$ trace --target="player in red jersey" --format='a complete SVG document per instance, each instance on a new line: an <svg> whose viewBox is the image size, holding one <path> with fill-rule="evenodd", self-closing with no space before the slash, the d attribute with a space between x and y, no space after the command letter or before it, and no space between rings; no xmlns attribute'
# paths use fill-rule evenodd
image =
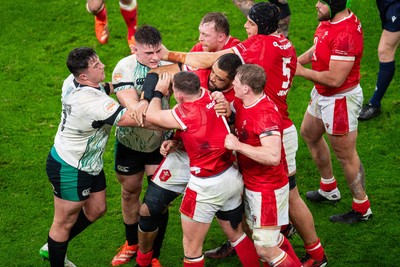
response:
<svg viewBox="0 0 400 267"><path fill-rule="evenodd" d="M173 200L181 194L183 194L190 177L188 157L184 148L180 146L177 148L171 146L176 142L168 141L161 146L161 153L165 158L161 163L148 185L140 211L139 228L139 251L136 260L139 266L146 266L150 264L153 247L154 239L157 235L158 230L157 228L159 219L161 214L168 213L168 207ZM227 100L235 96L232 83L238 66L242 64L240 58L234 54L227 54L220 57L214 64L210 75L208 88L212 91L221 91ZM148 87L155 87L158 79L156 73L151 73L146 80L143 89L148 92ZM174 64L160 67L154 70L161 72L167 71L174 74L180 70L178 64ZM151 98L143 97L148 99L147 101L143 100L140 102L148 102ZM175 134L174 140L178 139L178 134ZM167 220L162 223L167 223Z"/></svg>
<svg viewBox="0 0 400 267"><path fill-rule="evenodd" d="M369 220L372 216L370 205L365 188L365 176L364 169L356 150L357 131L358 123L357 118L363 102L363 94L360 84L360 63L363 51L363 34L360 21L356 16L346 5L346 0L317 1L316 6L320 23L317 28L314 37L314 45L306 52L299 57L299 62L296 74L314 83L314 87L311 93L311 101L302 121L301 133L308 146L312 157L321 175L320 186L319 190L306 192L307 198L314 202L329 201L334 202L339 201L341 197L333 173L329 147L323 136L326 133L332 149L342 168L353 198L351 212L330 216L330 221L351 224ZM307 69L301 65L312 63L312 69Z"/></svg>
<svg viewBox="0 0 400 267"><path fill-rule="evenodd" d="M310 258L322 264L327 262L324 249L316 233L312 214L300 196L296 184L295 176L296 172L296 163L295 158L298 145L297 135L297 131L289 117L286 100L295 73L297 61L296 52L290 41L281 34L276 33L279 21L279 11L274 4L261 2L253 6L249 13L248 20L244 26L249 38L233 48L213 53L205 53L197 54L174 52L169 53L169 58L180 61L185 64L194 65L197 67L207 67L220 55L226 53L235 53L239 55L245 63L250 63L257 64L263 67L267 75L268 79L264 90L268 97L276 104L283 119L284 133L283 139L288 166L290 186L290 218L297 231L303 240L306 251L305 261Z"/></svg>
<svg viewBox="0 0 400 267"><path fill-rule="evenodd" d="M181 139L186 149L189 158L190 168L190 177L180 209L183 233L184 259L184 266L204 266L204 257L202 253L203 243L214 216L218 217L218 221L225 233L234 245L243 266L259 266L259 260L253 244L243 231L242 226L242 204L243 180L235 164L235 160L232 151L227 150L224 146L225 136L230 132L225 117L218 115L214 109L216 102L208 91L201 88L199 79L194 73L185 71L176 73L173 78L173 92L178 104L171 110L161 110L161 99L169 93L170 79L170 73L162 73L146 114L146 120L166 129L179 129Z"/></svg>
<svg viewBox="0 0 400 267"><path fill-rule="evenodd" d="M253 232L252 236L255 246L264 266L285 267L302 266L288 240L280 232L281 226L289 223L289 187L285 154L282 142L283 132L283 124L281 116L275 104L268 98L264 92L266 77L264 70L260 66L253 64L246 64L239 67L234 80L235 99L232 103L232 109L235 114L235 135L229 134L225 140L225 147L237 153L239 169L243 176L245 187L245 193L244 197L246 221Z"/></svg>
<svg viewBox="0 0 400 267"><path fill-rule="evenodd" d="M229 22L227 18L223 13L217 12L210 12L205 15L200 22L199 27L199 42L192 47L191 52L213 52L220 51L225 49L230 48L240 43L240 40L231 36L230 33L230 27ZM208 78L211 71L210 67L205 69L195 69L200 79L201 85L202 87L207 88ZM184 66L184 70L194 71L194 69L188 66Z"/></svg>
<svg viewBox="0 0 400 267"><path fill-rule="evenodd" d="M109 34L107 12L105 2L105 0L87 0L87 11L95 16L95 29L96 37L101 44L104 44L108 42ZM128 45L132 55L134 52L135 40L134 35L136 31L137 23L137 0L120 0L119 2L121 15L122 15L127 26L128 32L127 37Z"/></svg>

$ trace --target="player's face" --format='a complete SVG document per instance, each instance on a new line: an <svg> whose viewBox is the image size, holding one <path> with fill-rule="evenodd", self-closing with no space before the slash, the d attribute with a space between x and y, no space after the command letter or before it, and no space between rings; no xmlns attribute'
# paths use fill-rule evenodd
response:
<svg viewBox="0 0 400 267"><path fill-rule="evenodd" d="M88 85L92 85L97 86L100 82L104 81L105 77L104 68L105 66L96 55L95 57L91 58L89 62L88 67L83 73L85 77L85 79Z"/></svg>
<svg viewBox="0 0 400 267"><path fill-rule="evenodd" d="M235 96L239 98L239 99L243 99L244 93L244 86L240 81L237 75L236 75L234 79L233 83L235 94Z"/></svg>
<svg viewBox="0 0 400 267"><path fill-rule="evenodd" d="M155 68L159 65L162 55L162 45L161 43L157 45L153 46L142 44L137 43L136 45L135 52L137 60L142 64L151 68Z"/></svg>
<svg viewBox="0 0 400 267"><path fill-rule="evenodd" d="M325 3L321 1L318 1L316 5L317 13L318 11L317 17L319 21L328 21L330 18L330 10L329 6Z"/></svg>
<svg viewBox="0 0 400 267"><path fill-rule="evenodd" d="M244 27L248 36L249 39L250 37L258 34L258 27L256 23L248 17L247 16L247 21L244 25Z"/></svg>
<svg viewBox="0 0 400 267"><path fill-rule="evenodd" d="M218 67L218 62L215 62L212 67L208 82L208 89L211 91L224 91L232 86L232 82L228 77L227 73L219 68Z"/></svg>
<svg viewBox="0 0 400 267"><path fill-rule="evenodd" d="M215 23L213 22L207 22L209 23L200 24L199 27L199 40L202 45L203 50L206 52L214 52L219 50L223 47L220 48L225 36L225 34L217 32L215 29Z"/></svg>

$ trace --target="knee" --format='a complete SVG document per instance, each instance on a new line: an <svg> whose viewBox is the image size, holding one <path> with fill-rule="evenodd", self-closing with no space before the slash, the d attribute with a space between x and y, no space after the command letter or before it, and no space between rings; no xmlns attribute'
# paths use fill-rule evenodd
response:
<svg viewBox="0 0 400 267"><path fill-rule="evenodd" d="M96 15L102 8L104 4L104 1L92 1L88 0L86 6L88 12L94 15Z"/></svg>
<svg viewBox="0 0 400 267"><path fill-rule="evenodd" d="M140 216L150 216L150 213L148 207L146 203L143 203L140 208L140 213L139 211Z"/></svg>
<svg viewBox="0 0 400 267"><path fill-rule="evenodd" d="M105 215L106 211L107 211L107 207L105 203L104 204L100 204L98 205L94 208L89 210L85 210L85 214L88 220L92 222L94 222L98 219Z"/></svg>
<svg viewBox="0 0 400 267"><path fill-rule="evenodd" d="M136 200L137 202L141 201L139 200L141 188L140 189L136 188L132 188L128 189L124 188L122 190L122 199L125 201L132 201Z"/></svg>

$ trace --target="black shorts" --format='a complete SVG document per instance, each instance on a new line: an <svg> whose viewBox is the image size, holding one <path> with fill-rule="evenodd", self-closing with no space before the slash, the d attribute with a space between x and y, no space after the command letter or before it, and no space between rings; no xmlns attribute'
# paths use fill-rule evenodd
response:
<svg viewBox="0 0 400 267"><path fill-rule="evenodd" d="M52 152L49 153L46 164L46 170L49 180L53 187L53 191L55 196L65 200L77 202L89 199L90 193L102 191L106 189L106 178L103 170L97 175L92 175L70 166L59 157L53 147Z"/></svg>
<svg viewBox="0 0 400 267"><path fill-rule="evenodd" d="M115 165L114 167L116 172L123 175L132 175L140 172L145 170L145 165L159 165L164 157L160 153L160 149L158 148L152 152L141 152L133 150L123 145L116 139L115 148Z"/></svg>
<svg viewBox="0 0 400 267"><path fill-rule="evenodd" d="M396 32L400 31L400 1L377 1L377 5L380 15L382 25L382 29L384 29L390 32Z"/></svg>

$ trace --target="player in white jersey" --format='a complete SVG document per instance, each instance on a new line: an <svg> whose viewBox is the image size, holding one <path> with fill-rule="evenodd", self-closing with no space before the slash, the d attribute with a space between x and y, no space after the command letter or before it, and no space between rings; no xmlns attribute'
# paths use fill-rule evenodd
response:
<svg viewBox="0 0 400 267"><path fill-rule="evenodd" d="M136 253L138 246L138 228L140 201L139 197L142 190L142 184L144 173L149 180L157 168L162 159L159 149L164 137L164 131L155 131L144 128L121 127L117 127L116 132L115 159L115 169L117 177L122 186L122 211L125 229L126 241L112 261L112 266L117 266L129 262ZM144 81L148 71L161 65L160 61L161 57L162 41L161 35L157 29L148 25L144 25L138 29L135 35L136 43L134 55L131 55L120 60L113 71L113 82L118 100L124 106L130 109L134 109L143 104L139 97L141 94ZM159 254L162 239L165 232L165 227L162 227L159 235L160 241L156 241L156 246L155 261L157 261ZM168 219L168 213L159 219L160 225L167 225L162 222ZM164 108L168 107L168 99L164 97L163 102Z"/></svg>
<svg viewBox="0 0 400 267"><path fill-rule="evenodd" d="M138 126L135 120L131 119L129 112L108 95L114 92L111 85L104 86L100 84L105 79L104 66L92 48L82 47L73 50L68 54L67 65L72 74L65 80L62 89L62 110L61 119L53 146L48 156L46 167L47 174L53 187L54 195L54 219L48 235L48 256L50 260L51 266L63 266L69 241L85 229L105 213L106 209L106 183L102 158L112 125L127 126ZM65 265L74 266L66 260Z"/></svg>

